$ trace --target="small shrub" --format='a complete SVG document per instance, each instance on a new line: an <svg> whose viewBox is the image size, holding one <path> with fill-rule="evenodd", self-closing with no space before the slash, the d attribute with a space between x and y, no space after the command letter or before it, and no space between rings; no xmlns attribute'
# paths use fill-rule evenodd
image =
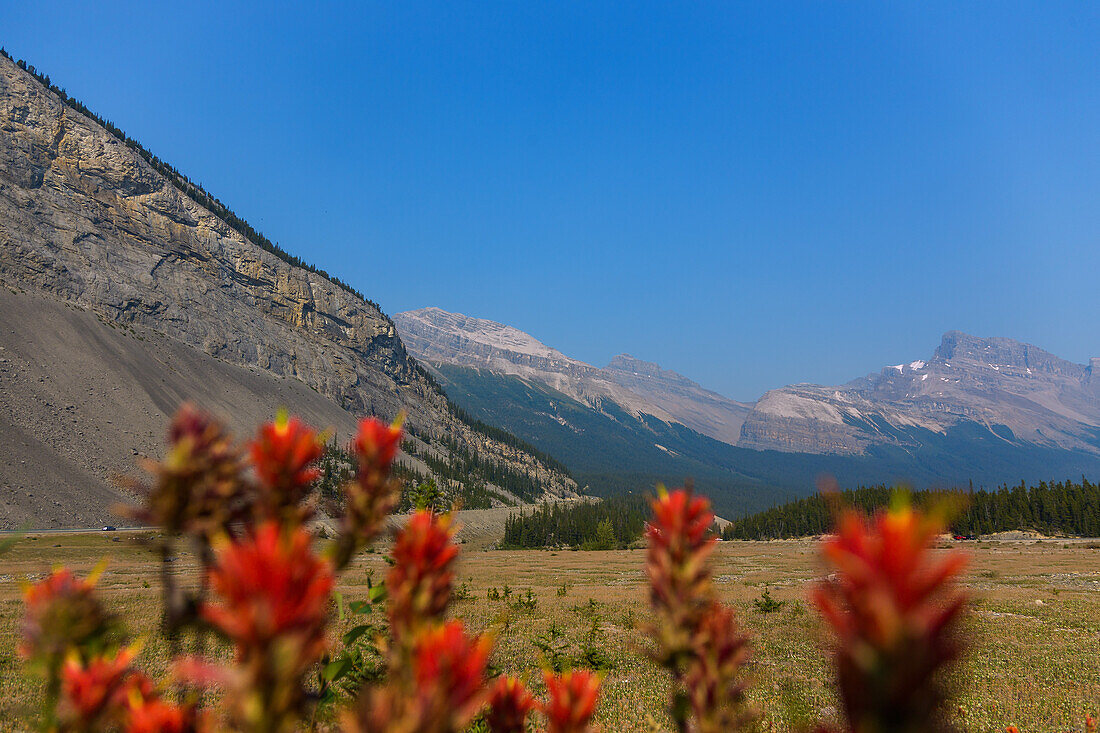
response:
<svg viewBox="0 0 1100 733"><path fill-rule="evenodd" d="M576 665L598 672L604 672L613 668L612 660L602 647L603 634L600 628L598 619L593 618L589 629L582 639Z"/></svg>
<svg viewBox="0 0 1100 733"><path fill-rule="evenodd" d="M560 674L569 667L568 643L562 630L557 626L556 622L552 622L549 628L544 632L532 638L531 643L539 650L542 663L545 668Z"/></svg>
<svg viewBox="0 0 1100 733"><path fill-rule="evenodd" d="M757 612L763 614L767 614L780 611L786 604L786 602L777 600L772 597L769 589L765 588L763 594L759 597L753 600L753 604Z"/></svg>
<svg viewBox="0 0 1100 733"><path fill-rule="evenodd" d="M528 589L524 595L518 597L513 605L514 609L528 612L532 612L537 608L538 600L531 589Z"/></svg>

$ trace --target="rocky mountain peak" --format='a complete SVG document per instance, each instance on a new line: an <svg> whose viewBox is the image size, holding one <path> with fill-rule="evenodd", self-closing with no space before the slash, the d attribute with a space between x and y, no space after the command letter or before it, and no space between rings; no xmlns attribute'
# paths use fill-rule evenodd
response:
<svg viewBox="0 0 1100 733"><path fill-rule="evenodd" d="M627 372L639 375L659 378L673 375L680 378L684 378L675 372L663 369L659 364L639 359L629 354L618 354L611 359L606 368L607 370Z"/></svg>
<svg viewBox="0 0 1100 733"><path fill-rule="evenodd" d="M1005 369L1010 372L1019 371L1026 373L1039 371L1070 376L1081 376L1082 366L1062 359L1036 346L1009 338L997 337L986 338L973 336L960 331L948 331L943 337L933 356L933 360L938 362L975 365L979 367Z"/></svg>

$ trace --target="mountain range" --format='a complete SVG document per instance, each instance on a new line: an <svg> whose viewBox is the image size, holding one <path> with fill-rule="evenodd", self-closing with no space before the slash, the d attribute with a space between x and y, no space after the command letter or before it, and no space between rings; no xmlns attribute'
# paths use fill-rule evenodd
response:
<svg viewBox="0 0 1100 733"><path fill-rule="evenodd" d="M919 485L999 482L1100 474L1100 359L1081 366L1021 342L948 333L933 354L837 386L793 385L769 392L752 404L734 401L681 375L623 353L602 368L583 363L510 326L429 308L389 317L354 288L282 251L216 198L27 66L0 53L0 461L0 528L86 526L111 522L110 505L131 500L114 478L134 472L137 457L158 455L170 415L183 400L192 400L223 417L238 434L247 434L283 406L346 441L361 415L405 416L408 437L400 462L417 478L435 477L453 496L474 492L500 505L576 496L579 482L598 495L641 490L694 477L724 514L736 515L808 493L823 472L848 485L906 479Z"/></svg>
<svg viewBox="0 0 1100 733"><path fill-rule="evenodd" d="M183 400L193 400L224 418L243 435L284 406L321 428L333 428L339 441L350 440L358 417L371 413L390 419L404 412L409 436L402 462L421 477L434 476L450 491L460 493L468 483L506 504L575 494L576 484L564 471L506 432L482 425L455 409L433 379L408 355L391 320L376 305L346 285L278 249L201 188L24 65L0 55L0 381L0 529L109 524L111 504L132 499L116 487L114 476L134 473L137 455L159 455L170 415Z"/></svg>
<svg viewBox="0 0 1100 733"><path fill-rule="evenodd" d="M920 485L994 484L1060 476L1100 475L1100 358L1085 366L1066 361L1036 347L1004 338L981 338L949 331L931 355L835 386L797 384L770 391L752 404L733 401L676 373L624 354L600 368L570 357L511 326L426 307L393 316L407 348L435 375L455 401L482 420L499 424L562 460L595 493L606 493L694 476L713 494L724 509L736 514L774 501L778 496L809 492L818 473L831 473L846 484L904 480Z"/></svg>

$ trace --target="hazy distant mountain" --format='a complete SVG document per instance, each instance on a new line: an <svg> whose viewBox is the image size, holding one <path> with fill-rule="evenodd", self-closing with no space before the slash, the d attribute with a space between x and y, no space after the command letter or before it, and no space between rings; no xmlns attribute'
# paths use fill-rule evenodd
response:
<svg viewBox="0 0 1100 733"><path fill-rule="evenodd" d="M537 381L597 410L608 398L635 418L647 415L669 423L676 422L715 439L730 442L737 436L750 407L704 388L684 376L625 354L616 356L607 367L602 369L569 357L515 328L492 321L446 312L436 307L395 314L394 319L410 352L423 361L484 369Z"/></svg>
<svg viewBox="0 0 1100 733"><path fill-rule="evenodd" d="M848 485L906 480L922 485L1009 482L1100 473L1100 374L1100 359L1088 367L1064 361L1037 348L1006 339L979 339L955 332L947 334L932 358L894 366L842 386L795 385L768 392L754 406L735 402L657 365L622 354L603 369L578 361L510 326L430 308L396 315L394 319L410 352L435 373L453 399L482 420L502 425L560 459L597 492L647 488L656 480L677 481L692 475L730 513L772 503L781 495L810 492L816 476L829 472Z"/></svg>
<svg viewBox="0 0 1100 733"><path fill-rule="evenodd" d="M658 364L637 359L627 354L622 354L613 358L604 371L611 379L641 396L650 404L663 409L677 421L698 432L724 442L736 444L739 439L742 425L752 408L751 404L737 402L705 388L680 374L661 368Z"/></svg>
<svg viewBox="0 0 1100 733"><path fill-rule="evenodd" d="M959 424L970 423L1007 442L1100 454L1100 359L1092 359L1089 367L1065 361L1039 348L1005 338L978 338L957 331L948 333L930 358L893 366L842 386L794 385L765 393L744 422L739 446L819 453L864 454L871 445L891 445L910 450L919 448L929 433L944 435Z"/></svg>
<svg viewBox="0 0 1100 733"><path fill-rule="evenodd" d="M447 461L450 446L492 468L498 480L525 488L524 500L573 492L573 479L529 453L511 437L466 422L406 351L390 319L360 294L270 245L220 203L120 133L107 128L7 58L0 55L0 281L4 286L0 301L0 528L106 523L108 506L122 497L109 480L115 473L133 473L135 452L157 453L170 415L182 400L194 400L230 419L237 430L248 431L285 405L348 439L358 417L370 412L389 418L404 410L419 455ZM432 473L417 457L403 457L421 472ZM511 501L506 492L490 483L489 490Z"/></svg>

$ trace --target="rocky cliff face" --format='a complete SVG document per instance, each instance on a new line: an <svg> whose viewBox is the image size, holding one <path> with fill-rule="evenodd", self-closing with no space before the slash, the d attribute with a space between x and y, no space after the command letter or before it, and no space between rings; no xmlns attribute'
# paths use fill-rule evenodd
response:
<svg viewBox="0 0 1100 733"><path fill-rule="evenodd" d="M249 241L151 167L135 150L65 102L8 59L0 57L0 279L14 288L29 289L95 311L113 322L151 328L218 360L301 381L348 411L392 417L404 409L412 429L437 436L445 435L493 457L543 476L552 492L569 492L572 482L538 464L531 456L481 435L456 419L443 397L408 356L392 322L375 307L322 276L294 266Z"/></svg>
<svg viewBox="0 0 1100 733"><path fill-rule="evenodd" d="M759 401L743 425L740 446L820 453L859 454L874 445L919 446L926 432L942 434L965 422L975 423L1006 440L1100 454L1100 393L1091 379L1092 368L1066 361L1034 346L1005 338L978 338L957 331L946 333L931 358L892 366L843 386L796 385L769 392Z"/></svg>

